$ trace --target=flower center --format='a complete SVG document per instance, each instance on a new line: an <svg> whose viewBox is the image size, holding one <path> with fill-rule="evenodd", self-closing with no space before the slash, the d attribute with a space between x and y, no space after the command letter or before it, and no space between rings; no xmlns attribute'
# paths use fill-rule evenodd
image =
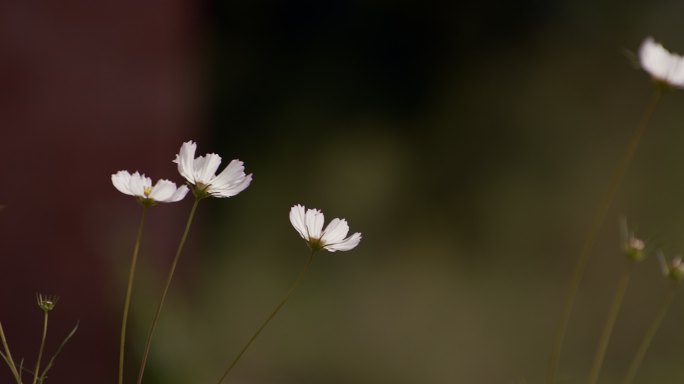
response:
<svg viewBox="0 0 684 384"><path fill-rule="evenodd" d="M320 239L314 238L309 238L308 243L309 247L314 251L318 251L324 248L326 244Z"/></svg>
<svg viewBox="0 0 684 384"><path fill-rule="evenodd" d="M143 192L145 197L149 197L150 193L151 195L152 189L151 187L144 187L144 191Z"/></svg>
<svg viewBox="0 0 684 384"><path fill-rule="evenodd" d="M198 199L202 199L211 196L211 193L208 192L209 187L210 189L211 184L207 184L200 182L196 182L192 191L196 198Z"/></svg>

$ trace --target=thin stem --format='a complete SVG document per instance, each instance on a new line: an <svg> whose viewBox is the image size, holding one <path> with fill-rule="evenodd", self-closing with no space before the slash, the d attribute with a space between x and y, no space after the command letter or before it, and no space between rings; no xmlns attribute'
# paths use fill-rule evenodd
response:
<svg viewBox="0 0 684 384"><path fill-rule="evenodd" d="M648 125L662 95L658 90L647 107L639 124L633 133L624 154L613 175L608 189L601 203L595 212L590 229L578 256L559 322L550 357L549 373L547 379L547 384L555 384L557 380L558 368L562 349L569 321L580 284L582 280L588 261L599 231L605 221L607 213L611 206L619 186L637 150L642 137Z"/></svg>
<svg viewBox="0 0 684 384"><path fill-rule="evenodd" d="M249 340L232 362L218 381L218 384L221 384L226 378L250 346L269 323L285 305L289 299L299 286L310 267L314 259L314 252L313 249L308 260L301 272L282 300L275 308Z"/></svg>
<svg viewBox="0 0 684 384"><path fill-rule="evenodd" d="M664 299L656 316L650 325L644 338L641 343L637 352L632 361L623 383L626 384L630 384L634 379L644 357L651 343L674 298L677 285L673 282Z"/></svg>
<svg viewBox="0 0 684 384"><path fill-rule="evenodd" d="M39 383L43 383L47 376L46 376L48 372L52 367L57 356L59 355L66 344L73 336L78 328L79 324L78 322L74 327L61 343L55 352L49 360L39 378Z"/></svg>
<svg viewBox="0 0 684 384"><path fill-rule="evenodd" d="M3 328L0 322L0 337L4 346L5 354L3 357L7 364L15 379L18 384L22 384L20 372L18 372L10 351L4 332Z"/></svg>
<svg viewBox="0 0 684 384"><path fill-rule="evenodd" d="M35 369L34 374L33 384L37 384L40 368L40 366L44 349L45 341L47 336L48 324L48 315L49 311L44 310L44 324L42 337L38 355Z"/></svg>
<svg viewBox="0 0 684 384"><path fill-rule="evenodd" d="M127 324L134 280L138 256L148 207L147 205L143 205L143 209L134 247L132 257L129 273L127 288L122 318L122 322L120 336L119 365L118 370L118 384L123 384L124 364L124 360L126 337Z"/></svg>
<svg viewBox="0 0 684 384"><path fill-rule="evenodd" d="M625 293L629 283L633 266L636 263L630 259L620 278L613 301L611 305L609 313L603 328L595 354L592 367L589 378L588 384L595 384L598 380L605 355L610 339L614 325L620 310Z"/></svg>
<svg viewBox="0 0 684 384"><path fill-rule="evenodd" d="M185 243L200 199L196 198L192 207L183 233L170 269L161 298L156 310L147 338L137 381L138 384L142 383L143 376L150 350L153 336L169 289L177 264Z"/></svg>

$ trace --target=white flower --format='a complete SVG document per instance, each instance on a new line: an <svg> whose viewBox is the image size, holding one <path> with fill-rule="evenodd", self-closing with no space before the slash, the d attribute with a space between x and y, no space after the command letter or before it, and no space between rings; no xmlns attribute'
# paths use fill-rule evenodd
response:
<svg viewBox="0 0 684 384"><path fill-rule="evenodd" d="M182 200L189 191L188 187L183 185L177 188L175 183L168 180L161 179L153 186L150 178L146 177L136 172L131 175L128 171L122 170L111 176L112 182L116 189L125 194L135 196L141 203L145 204L154 205L159 202L176 202Z"/></svg>
<svg viewBox="0 0 684 384"><path fill-rule="evenodd" d="M361 233L356 233L346 238L349 228L345 219L334 218L323 231L324 215L320 210L314 209L309 209L305 211L305 207L301 205L296 205L291 208L289 216L293 226L304 240L306 241L311 249L315 251L322 249L332 252L339 251L347 251L356 247L362 238Z"/></svg>
<svg viewBox="0 0 684 384"><path fill-rule="evenodd" d="M657 81L673 87L684 88L684 58L680 55L668 52L660 43L655 42L652 37L648 37L642 44L639 50L640 66L653 77Z"/></svg>
<svg viewBox="0 0 684 384"><path fill-rule="evenodd" d="M236 160L231 161L220 174L216 175L216 172L221 162L221 156L212 153L195 158L196 145L193 141L189 141L182 144L179 154L176 155L174 162L178 164L178 171L188 182L194 186L193 191L198 198L210 196L219 197L230 197L236 195L241 192L249 186L252 180L252 174L245 175L243 162Z"/></svg>

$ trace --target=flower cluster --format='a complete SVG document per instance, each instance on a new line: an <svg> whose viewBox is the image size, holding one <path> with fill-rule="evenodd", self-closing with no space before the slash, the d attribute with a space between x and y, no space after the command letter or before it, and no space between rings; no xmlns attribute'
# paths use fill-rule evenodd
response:
<svg viewBox="0 0 684 384"><path fill-rule="evenodd" d="M222 160L219 155L211 153L195 158L197 145L192 141L183 143L173 162L177 164L178 171L188 184L177 188L173 182L163 179L152 185L152 180L137 172L131 175L128 171L120 171L111 177L113 185L122 193L133 196L145 207L155 205L160 202L174 202L182 200L190 190L195 197L195 202L191 211L168 275L147 339L141 361L138 382L142 380L154 332L180 255L199 201L207 197L225 198L235 196L247 188L252 180L252 174L246 175L244 165L240 160L232 160L221 172L216 174ZM351 250L357 246L362 238L359 232L347 237L349 230L346 220L334 218L323 231L324 217L320 210L312 209L307 210L301 205L295 205L290 212L290 220L293 226L306 241L312 251L308 262L288 293L243 349L243 353L260 332L283 306L297 287L314 258L314 252L324 249L331 252ZM118 383L123 384L127 322L138 255L145 219L144 211L133 252L123 312L119 353ZM39 296L38 303L46 312L54 307L54 301ZM224 373L219 383L228 375L242 355L241 352Z"/></svg>
<svg viewBox="0 0 684 384"><path fill-rule="evenodd" d="M145 206L151 206L161 202L167 203L181 201L191 190L197 199L209 197L225 198L235 196L247 188L252 180L252 174L245 174L243 161L233 159L220 173L216 174L222 160L219 155L211 153L195 158L197 144L191 140L183 143L173 162L177 164L178 171L190 187L183 185L179 187L171 181L162 179L153 185L151 179L138 172L131 174L127 171L122 170L111 176L113 185L122 193L133 196ZM326 250L331 252L351 250L357 246L362 238L361 233L355 233L347 238L349 227L345 219L334 218L323 230L324 214L318 209L306 209L301 205L296 205L291 208L289 216L291 224L313 251Z"/></svg>
<svg viewBox="0 0 684 384"><path fill-rule="evenodd" d="M221 162L221 157L213 153L195 158L196 143L189 141L182 144L180 152L173 161L178 164L178 170L192 188L193 193L198 199L210 196L217 197L230 197L236 195L248 187L252 179L252 175L245 175L243 163L238 160L232 160L228 165L219 175L215 174ZM153 185L151 179L138 172L131 174L127 171L122 170L111 176L112 184L122 193L136 197L138 201L147 206L151 206L161 202L167 203L181 201L190 190L186 185L177 187L175 183L165 179L161 179Z"/></svg>

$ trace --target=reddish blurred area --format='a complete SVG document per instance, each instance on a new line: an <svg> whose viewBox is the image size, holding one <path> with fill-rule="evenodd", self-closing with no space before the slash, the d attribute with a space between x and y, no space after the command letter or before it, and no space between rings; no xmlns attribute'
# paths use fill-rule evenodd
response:
<svg viewBox="0 0 684 384"><path fill-rule="evenodd" d="M61 299L52 314L47 352L48 356L78 320L81 326L49 375L52 384L85 382L112 383L116 380L119 323L126 281L114 277L112 267L126 269L140 212L133 200L118 193L111 185L110 175L120 169L144 172L153 179L168 178L180 182L171 161L183 140L197 139L197 58L198 13L192 1L123 1L111 2L78 0L61 2L0 1L0 174L4 180L0 196L0 316L15 359L25 358L24 365L32 369L39 342L42 315L35 305L35 292L59 295ZM188 208L180 205L158 213L160 233L169 228L175 230L184 216L168 213ZM161 241L160 234L149 237L149 244L159 243L162 251L176 244ZM113 243L115 227L126 241L103 250L103 244ZM0 381L9 382L9 370L0 367Z"/></svg>

